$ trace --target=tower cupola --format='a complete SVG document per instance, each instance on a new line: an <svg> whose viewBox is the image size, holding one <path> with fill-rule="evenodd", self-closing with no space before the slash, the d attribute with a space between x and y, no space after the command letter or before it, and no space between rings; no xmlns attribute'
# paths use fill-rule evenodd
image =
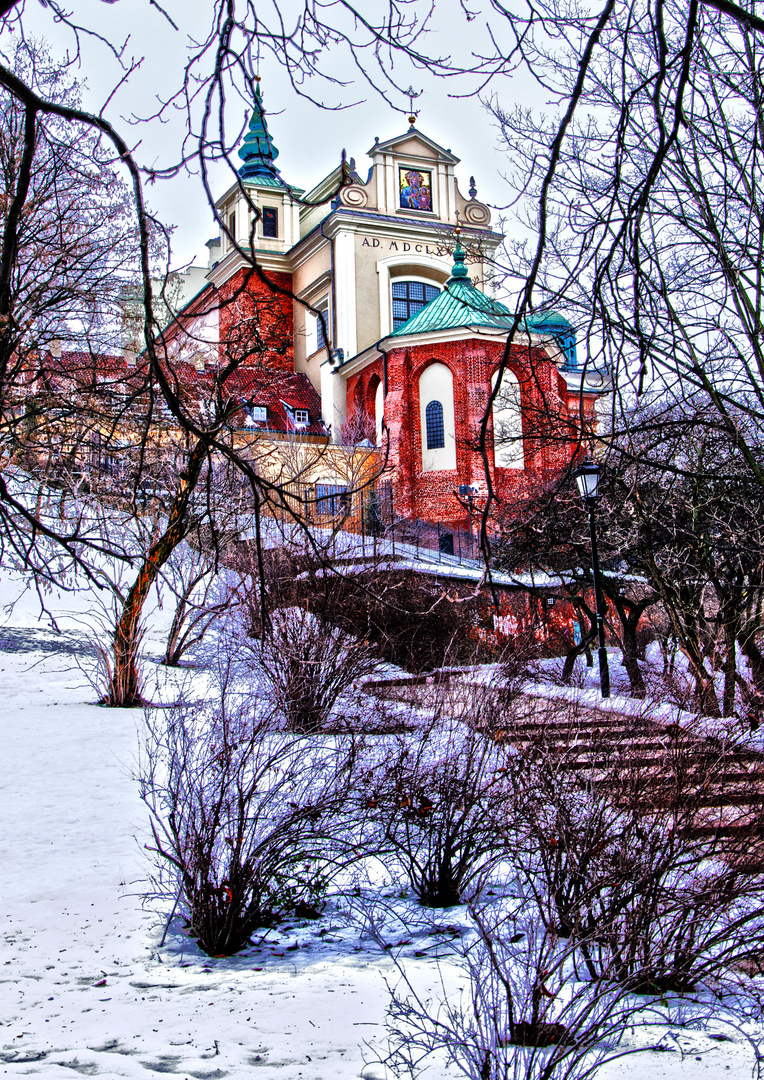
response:
<svg viewBox="0 0 764 1080"><path fill-rule="evenodd" d="M274 163L279 153L273 142L268 130L259 82L255 94L253 111L249 122L248 129L238 153L243 163L237 172L242 180L258 183L264 180L277 181L281 184L279 173Z"/></svg>

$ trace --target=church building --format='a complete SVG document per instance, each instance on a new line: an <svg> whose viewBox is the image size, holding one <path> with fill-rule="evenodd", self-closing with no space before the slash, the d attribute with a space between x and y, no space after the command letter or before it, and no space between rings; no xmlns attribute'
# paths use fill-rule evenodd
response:
<svg viewBox="0 0 764 1080"><path fill-rule="evenodd" d="M187 334L197 371L223 364L222 350L239 350L241 367L253 369L246 409L248 428L276 439L303 433L338 446L377 445L381 478L391 485L396 517L457 525L465 520L464 492L477 499L486 494L484 451L499 504L508 508L568 465L583 421L591 417L603 387L600 375L578 368L574 329L560 314L537 313L516 336L482 441L481 426L513 320L512 311L491 296L490 277L502 236L492 228L491 209L479 200L473 179L465 197L454 174L459 158L418 130L412 115L408 130L370 146L371 165L364 180L351 158L307 192L281 178L259 91L240 155L237 181L215 202L221 232L209 242L209 267L189 275L197 289L165 336L167 342Z"/></svg>

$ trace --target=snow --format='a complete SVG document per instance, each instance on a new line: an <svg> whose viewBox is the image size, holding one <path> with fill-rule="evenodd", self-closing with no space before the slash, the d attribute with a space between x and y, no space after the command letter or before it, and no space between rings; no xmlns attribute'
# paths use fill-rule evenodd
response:
<svg viewBox="0 0 764 1080"><path fill-rule="evenodd" d="M169 910L145 904L149 866L143 846L150 836L134 773L142 711L101 709L81 665L91 656L90 635L98 632L98 607L89 593L52 593L46 598L61 631L39 616L39 604L18 573L1 573L0 604L16 600L0 628L0 690L4 707L0 777L2 954L0 958L0 1074L9 1076L70 1077L75 1074L116 1078L166 1074L201 1080L256 1077L260 1080L382 1080L388 982L399 982L393 954L398 953L412 981L429 995L458 984L458 973L446 958L438 965L442 935L421 923L421 909L378 880L373 889L377 901L395 907L402 922L386 951L349 918L341 897L332 902L321 920L289 923L263 935L258 945L231 959L206 958L175 920L160 948ZM744 1038L732 1030L729 1042L715 1042L705 1033L663 1028L635 1037L645 1051L603 1069L602 1078L705 1080L712 1071L739 1080L751 1073L752 1053ZM145 647L159 656L170 613L153 605ZM170 693L175 675L156 668L157 692ZM461 925L463 908L436 914L442 923ZM430 1074L439 1080L457 1075L438 1065ZM646 1048L665 1043L665 1053Z"/></svg>

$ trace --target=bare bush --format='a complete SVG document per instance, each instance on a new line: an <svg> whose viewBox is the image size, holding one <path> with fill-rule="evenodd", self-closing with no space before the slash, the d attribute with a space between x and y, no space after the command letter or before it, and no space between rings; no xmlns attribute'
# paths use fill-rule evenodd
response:
<svg viewBox="0 0 764 1080"><path fill-rule="evenodd" d="M244 948L256 927L274 925L286 912L317 910L330 880L353 854L343 838L339 815L344 804L356 748L350 740L307 740L275 731L268 715L253 719L248 693L237 701L226 687L218 704L189 705L148 715L140 775L141 796L150 811L158 889L163 895L180 895L181 907L202 950L211 955L230 955Z"/></svg>
<svg viewBox="0 0 764 1080"><path fill-rule="evenodd" d="M521 756L508 754L507 778L511 790L508 845L517 872L548 933L577 942L578 955L588 978L612 977L636 993L686 992L710 977L718 978L763 939L759 916L764 895L764 875L750 867L742 874L726 834L739 813L734 804L756 797L750 782L734 780L742 766L730 749L644 719L629 719L629 732L619 732L615 720L597 720L579 713L575 704L556 705L536 714L539 730L530 736Z"/></svg>
<svg viewBox="0 0 764 1080"><path fill-rule="evenodd" d="M375 760L357 773L356 801L368 810L369 843L376 849L393 853L422 905L439 908L461 904L467 891L478 884L495 861L502 845L497 823L507 794L494 743L474 724L485 704L485 690L473 688L449 696L443 685L433 688L437 703L428 725L416 732L399 734L377 749Z"/></svg>
<svg viewBox="0 0 764 1080"><path fill-rule="evenodd" d="M468 987L462 995L445 994L439 1003L419 995L402 967L390 1010L391 1048L387 1063L396 1075L414 1075L424 1062L450 1060L469 1080L567 1080L591 1075L603 1062L640 1049L627 1034L640 1025L674 1022L701 1024L719 1012L719 994L732 990L737 1016L757 1009L757 989L742 976L762 950L761 912L764 884L760 866L742 866L729 836L735 799L724 800L736 762L734 751L643 718L628 718L629 731L618 730L620 718L599 716L570 701L521 702L510 708L495 733L503 747L504 813L493 818L503 832L505 860L493 878L494 900L486 890L470 907L475 932L452 944L453 957ZM756 780L743 793L754 803ZM746 762L752 777L756 762Z"/></svg>
<svg viewBox="0 0 764 1080"><path fill-rule="evenodd" d="M219 568L217 550L202 546L197 536L195 546L183 543L175 550L163 569L162 583L170 593L175 606L162 665L177 666L190 650L201 643L214 624L231 612L241 602L245 589L251 585L249 578Z"/></svg>
<svg viewBox="0 0 764 1080"><path fill-rule="evenodd" d="M305 733L315 733L324 728L337 701L361 679L373 673L379 665L378 656L373 646L366 640L347 633L305 609L294 607L275 611L258 650L252 652L253 662L262 674L275 710L284 717L288 730Z"/></svg>
<svg viewBox="0 0 764 1080"><path fill-rule="evenodd" d="M624 1034L645 1002L636 1003L618 985L603 979L581 981L575 974L575 945L547 931L534 909L519 899L508 897L496 904L473 911L476 933L455 947L453 959L469 987L465 995L445 996L438 1006L420 996L405 976L393 995L388 1019L390 1050L386 1063L396 1075L416 1075L423 1062L434 1057L449 1060L470 1080L560 1080L587 1075L607 1059L619 1056Z"/></svg>

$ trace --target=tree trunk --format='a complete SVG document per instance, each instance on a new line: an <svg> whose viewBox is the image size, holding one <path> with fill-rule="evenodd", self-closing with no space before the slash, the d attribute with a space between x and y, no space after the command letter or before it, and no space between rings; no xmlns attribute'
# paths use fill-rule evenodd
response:
<svg viewBox="0 0 764 1080"><path fill-rule="evenodd" d="M576 611L582 635L582 641L568 650L566 654L561 676L563 683L569 683L572 677L576 659L582 654L586 654L588 668L593 666L592 656L590 647L596 636L596 623L594 614L588 608ZM584 633L584 616L588 618L590 625L590 631L588 635Z"/></svg>
<svg viewBox="0 0 764 1080"><path fill-rule="evenodd" d="M108 692L102 700L102 704L117 707L135 707L145 703L140 692L140 681L137 660L137 653L140 640L140 623L143 606L160 570L187 532L187 508L207 454L207 444L200 439L190 453L186 470L182 473L171 508L166 530L150 547L127 597L113 637L114 663Z"/></svg>
<svg viewBox="0 0 764 1080"><path fill-rule="evenodd" d="M622 653L624 666L629 679L632 697L643 700L646 696L646 690L641 670L638 662L636 642L636 634L632 637L624 635L624 640Z"/></svg>
<svg viewBox="0 0 764 1080"><path fill-rule="evenodd" d="M725 652L724 665L724 686L722 712L725 717L734 716L737 668L736 657L736 619L725 611L724 626Z"/></svg>
<svg viewBox="0 0 764 1080"><path fill-rule="evenodd" d="M169 666L177 666L184 651L181 640L182 631L185 623L188 605L186 596L181 596L176 607L168 638L165 654L160 663Z"/></svg>
<svg viewBox="0 0 764 1080"><path fill-rule="evenodd" d="M613 582L607 581L608 588L607 594L620 619L622 630L621 648L623 661L629 679L632 696L638 699L645 699L646 691L643 677L638 660L637 632L641 618L646 610L659 599L656 593L649 594L638 601L629 599L617 592Z"/></svg>
<svg viewBox="0 0 764 1080"><path fill-rule="evenodd" d="M755 642L753 632L741 634L738 642L742 652L749 664L752 680L758 694L764 698L764 657Z"/></svg>

